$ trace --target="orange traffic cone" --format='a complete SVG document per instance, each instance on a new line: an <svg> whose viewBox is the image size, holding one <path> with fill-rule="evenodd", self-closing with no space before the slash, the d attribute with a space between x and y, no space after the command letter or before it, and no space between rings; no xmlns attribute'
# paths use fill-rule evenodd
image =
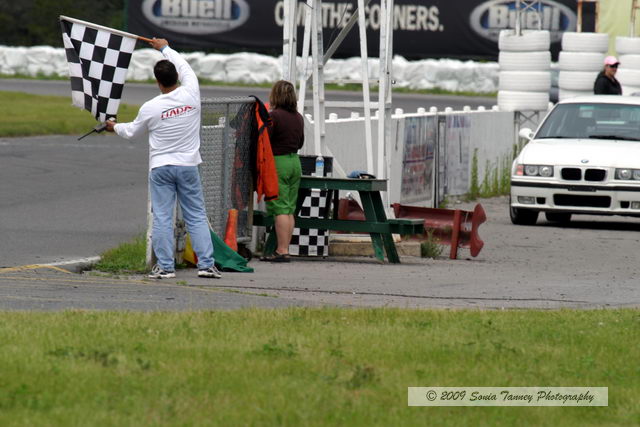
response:
<svg viewBox="0 0 640 427"><path fill-rule="evenodd" d="M237 239L237 231L238 213L238 209L231 209L228 211L228 215L226 227L224 241L230 248L237 252L238 248Z"/></svg>

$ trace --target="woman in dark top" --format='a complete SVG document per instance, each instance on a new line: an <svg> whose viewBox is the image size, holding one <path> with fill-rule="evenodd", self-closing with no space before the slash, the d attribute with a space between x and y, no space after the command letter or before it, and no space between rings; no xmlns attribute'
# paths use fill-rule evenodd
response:
<svg viewBox="0 0 640 427"><path fill-rule="evenodd" d="M275 253L271 256L262 258L264 260L278 262L289 262L288 251L295 223L294 216L301 174L301 164L297 153L304 143L304 123L303 118L297 111L297 101L294 86L288 81L280 80L274 84L270 94L269 100L271 111L272 126L269 131L271 146L277 168L279 192L278 199L267 202L267 213L275 217L275 228L278 244Z"/></svg>
<svg viewBox="0 0 640 427"><path fill-rule="evenodd" d="M615 77L619 63L615 57L611 56L606 56L604 63L604 69L598 75L594 83L594 94L601 95L622 95L621 85Z"/></svg>

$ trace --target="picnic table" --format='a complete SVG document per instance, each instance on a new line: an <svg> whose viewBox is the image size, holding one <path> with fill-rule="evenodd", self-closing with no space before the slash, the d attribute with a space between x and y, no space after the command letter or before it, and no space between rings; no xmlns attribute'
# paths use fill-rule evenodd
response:
<svg viewBox="0 0 640 427"><path fill-rule="evenodd" d="M386 256L390 263L400 263L393 237L393 234L419 234L424 232L424 222L420 219L390 219L386 217L384 206L382 201L381 192L387 190L387 179L362 179L302 176L300 186L297 205L295 213L295 226L302 229L310 229L331 230L370 234L375 256L383 262ZM337 215L339 190L354 191L358 192L364 212L365 220L339 220ZM310 193L312 189L327 190L325 217L321 218L304 218L297 216L304 200ZM254 225L270 227L269 235L265 244L264 255L271 255L275 250L277 242L273 226L274 220L264 212L256 210L253 217Z"/></svg>

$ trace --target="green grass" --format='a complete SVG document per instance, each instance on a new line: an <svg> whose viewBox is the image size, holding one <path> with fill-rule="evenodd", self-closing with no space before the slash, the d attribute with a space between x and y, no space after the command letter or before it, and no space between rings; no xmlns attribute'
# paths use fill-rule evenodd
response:
<svg viewBox="0 0 640 427"><path fill-rule="evenodd" d="M143 233L130 242L124 243L101 254L101 259L93 268L94 270L118 274L133 273L144 273L149 271L145 264L146 256L146 237Z"/></svg>
<svg viewBox="0 0 640 427"><path fill-rule="evenodd" d="M430 258L436 258L440 256L443 252L443 248L439 241L433 234L433 230L428 230L425 234L425 240L421 242L420 249L421 257Z"/></svg>
<svg viewBox="0 0 640 427"><path fill-rule="evenodd" d="M474 149L472 160L471 169L470 188L463 198L465 201L475 201L478 197L483 198L490 198L503 195L508 195L510 191L511 167L511 163L515 157L510 153L502 157L495 160L495 164L486 159L484 174L481 184L479 184L478 158L477 149Z"/></svg>
<svg viewBox="0 0 640 427"><path fill-rule="evenodd" d="M640 380L639 350L640 312L636 310L553 311L420 311L388 309L307 309L255 310L173 313L126 313L70 311L53 313L0 313L0 426L60 425L127 425L313 425L432 425L535 426L636 425L640 422ZM408 386L600 386L609 388L609 406L572 408L457 407L407 408Z"/></svg>
<svg viewBox="0 0 640 427"><path fill-rule="evenodd" d="M71 106L71 97L33 95L19 92L0 92L0 137L11 137L58 134L84 134L93 128L97 123L90 113ZM121 103L118 116L119 121L129 121L136 117L138 108Z"/></svg>
<svg viewBox="0 0 640 427"><path fill-rule="evenodd" d="M0 79L11 79L34 80L56 80L60 81L64 80L68 80L70 78L67 76L60 76L56 74L51 74L47 75L41 72L34 76L20 73L12 74L4 74L0 73Z"/></svg>

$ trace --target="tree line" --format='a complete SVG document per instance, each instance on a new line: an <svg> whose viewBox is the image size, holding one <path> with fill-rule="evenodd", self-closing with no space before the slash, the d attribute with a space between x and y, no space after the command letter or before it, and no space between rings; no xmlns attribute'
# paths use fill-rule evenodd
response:
<svg viewBox="0 0 640 427"><path fill-rule="evenodd" d="M0 5L0 45L11 46L30 46L45 45L57 47L62 47L61 27L59 21L59 16L63 15L83 20L116 29L124 29L125 21L125 4L128 0L1 0Z"/></svg>

